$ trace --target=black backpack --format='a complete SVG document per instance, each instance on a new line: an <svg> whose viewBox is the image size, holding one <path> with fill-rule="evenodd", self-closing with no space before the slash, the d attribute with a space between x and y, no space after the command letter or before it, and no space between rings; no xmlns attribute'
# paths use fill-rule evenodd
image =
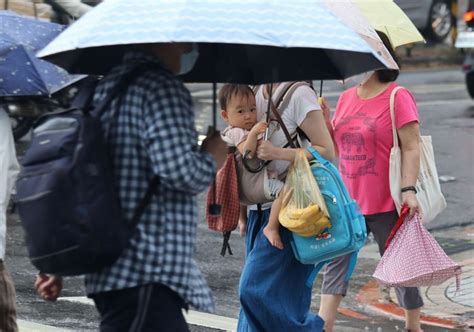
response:
<svg viewBox="0 0 474 332"><path fill-rule="evenodd" d="M31 261L41 272L64 276L71 275L78 275L95 272L115 262L129 242L144 210L158 186L159 178L155 177L134 213L132 221L128 223L122 219L119 199L113 184L113 171L102 128L100 117L114 98L124 92L131 81L150 66L139 66L122 76L121 80L95 109L91 109L90 104L95 84L84 87L80 92L83 101L82 106L71 108L65 111L45 114L34 125L32 141L21 162L22 169L18 178L16 200L20 217L26 236L26 243Z"/></svg>

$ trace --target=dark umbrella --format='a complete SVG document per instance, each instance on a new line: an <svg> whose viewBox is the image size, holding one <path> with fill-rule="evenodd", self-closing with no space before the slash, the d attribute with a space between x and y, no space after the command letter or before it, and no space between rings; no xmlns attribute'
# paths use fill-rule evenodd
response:
<svg viewBox="0 0 474 332"><path fill-rule="evenodd" d="M244 4L240 1L182 1L146 0L138 1L119 0L104 2L80 19L40 52L40 56L74 73L103 74L120 61L126 46L148 43L189 42L198 43L200 56L193 70L182 78L188 82L226 82L256 84L285 81L319 79L341 79L369 70L385 67L384 61L360 36L345 25L317 1L249 1ZM214 83L214 123L216 118L215 87Z"/></svg>
<svg viewBox="0 0 474 332"><path fill-rule="evenodd" d="M200 55L195 67L184 79L190 82L226 82L256 84L284 81L320 79L341 79L369 70L385 67L385 61L361 37L338 19L319 1L275 1L271 2L249 1L244 5L239 1L182 1L148 0L138 1L119 0L103 2L72 25L38 54L72 73L91 74L103 74L120 61L125 47L135 44L169 42L194 42L199 44Z"/></svg>
<svg viewBox="0 0 474 332"><path fill-rule="evenodd" d="M38 59L35 55L36 52L44 47L65 28L60 25L18 15L10 11L0 11L0 96L34 96L49 95L82 78L82 75L70 75L63 69L44 60Z"/></svg>

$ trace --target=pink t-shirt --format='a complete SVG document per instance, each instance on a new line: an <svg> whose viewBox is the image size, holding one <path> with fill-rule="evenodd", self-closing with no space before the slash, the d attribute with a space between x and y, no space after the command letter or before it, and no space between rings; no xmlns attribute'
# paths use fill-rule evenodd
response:
<svg viewBox="0 0 474 332"><path fill-rule="evenodd" d="M333 119L334 136L339 152L339 169L350 195L357 201L364 215L386 212L395 210L395 206L390 194L389 181L389 162L390 150L393 144L389 103L392 90L398 85L391 83L385 90L375 97L364 100L359 98L356 87L347 90L341 95L337 104L335 115ZM395 122L398 129L411 122L418 121L418 114L414 97L408 90L402 89L397 92L395 100Z"/></svg>

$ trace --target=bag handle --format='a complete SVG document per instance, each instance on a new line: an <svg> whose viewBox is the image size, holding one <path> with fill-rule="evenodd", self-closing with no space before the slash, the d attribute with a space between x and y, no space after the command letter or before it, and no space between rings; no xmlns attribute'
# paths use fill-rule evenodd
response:
<svg viewBox="0 0 474 332"><path fill-rule="evenodd" d="M288 141L288 143L291 148L295 148L299 147L299 144L295 144L293 139L288 130L282 119L280 114L272 101L273 100L269 100L270 106L273 113L276 118L277 121L280 125Z"/></svg>
<svg viewBox="0 0 474 332"><path fill-rule="evenodd" d="M283 92L282 92L277 100L276 105L270 97L268 101L270 103L271 109L276 121L278 122L286 137L288 142L289 146L293 148L297 148L300 147L298 143L294 144L294 139L289 132L281 117L282 112L285 108L286 104L289 100L297 88L304 85L309 85L305 82L300 82L296 81L288 85Z"/></svg>
<svg viewBox="0 0 474 332"><path fill-rule="evenodd" d="M329 161L322 157L320 154L314 147L310 146L305 149L309 152L310 152L313 157L319 162L324 165L325 164L329 163Z"/></svg>
<svg viewBox="0 0 474 332"><path fill-rule="evenodd" d="M397 91L398 91L405 88L398 86L392 90L390 97L390 111L391 121L393 140L393 144L394 148L399 146L398 137L397 131L395 123L395 109L394 111L395 98Z"/></svg>
<svg viewBox="0 0 474 332"><path fill-rule="evenodd" d="M400 212L399 218L398 218L396 223L390 233L385 243L385 249L386 251L389 246L396 233L404 222L408 215L410 210L409 209L407 205L403 206Z"/></svg>

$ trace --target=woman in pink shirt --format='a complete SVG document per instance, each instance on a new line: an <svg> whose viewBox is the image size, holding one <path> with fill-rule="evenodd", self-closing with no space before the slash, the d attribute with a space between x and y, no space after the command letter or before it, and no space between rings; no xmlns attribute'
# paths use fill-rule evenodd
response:
<svg viewBox="0 0 474 332"><path fill-rule="evenodd" d="M357 86L349 89L340 96L332 123L329 123L328 106L324 107L328 124L338 151L340 172L350 194L358 203L365 217L368 232L372 232L379 247L380 256L384 251L384 244L398 217L396 209L390 193L389 178L389 156L393 142L389 103L392 90L398 85L394 82L399 74L399 70L377 70ZM414 214L419 208L415 186L419 170L419 135L418 114L414 98L408 90L402 89L395 94L395 120L402 152L402 200L410 209L410 214ZM348 283L343 280L350 260L345 255L329 264L323 281L321 305L319 314L325 321L325 331L332 331L337 309L348 288ZM418 288L396 288L396 293L399 304L405 310L406 330L413 332L421 331L420 324L420 313L423 302ZM380 32L379 35L387 48L395 59L395 54L386 36Z"/></svg>

